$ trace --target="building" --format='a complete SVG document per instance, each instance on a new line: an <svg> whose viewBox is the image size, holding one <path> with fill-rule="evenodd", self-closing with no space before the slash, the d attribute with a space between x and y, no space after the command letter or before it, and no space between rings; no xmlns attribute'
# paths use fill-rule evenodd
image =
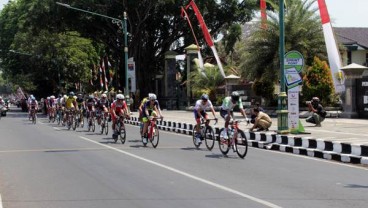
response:
<svg viewBox="0 0 368 208"><path fill-rule="evenodd" d="M336 37L337 41L344 46L346 50L342 52L341 56L342 60L344 66L354 63L365 66L368 66L368 28L348 27L335 27L334 30Z"/></svg>

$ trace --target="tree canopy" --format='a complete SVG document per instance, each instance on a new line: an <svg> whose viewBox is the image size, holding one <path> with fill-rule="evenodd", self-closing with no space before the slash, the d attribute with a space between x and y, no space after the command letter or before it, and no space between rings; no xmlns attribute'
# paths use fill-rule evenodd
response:
<svg viewBox="0 0 368 208"><path fill-rule="evenodd" d="M89 82L91 65L98 64L99 57L108 56L113 65L118 65L120 69L119 75L124 69L124 36L121 24L117 24L109 19L70 9L57 5L55 0L15 0L6 5L0 14L0 46L2 50L1 57L5 62L3 67L5 76L16 83L18 75L22 74L29 84L33 85L35 90L40 90L40 86L35 83L50 80L58 82L58 72L65 82L73 83L77 77L83 82ZM66 2L59 0L73 7L93 12L122 20L124 10L127 14L128 38L128 51L129 57L133 57L136 64L138 83L138 87L143 92L149 92L153 87L150 80L157 74L162 74L164 65L164 55L166 51L173 50L179 53L183 53L185 47L195 42L189 27L180 15L180 8L190 1L172 0L145 0L135 1L125 0L121 1L115 0L106 1L92 0L71 0ZM234 44L232 31L239 35L239 31L233 24L243 24L252 18L253 10L257 8L256 1L220 0L197 0L196 2L213 37L215 37L222 32L226 36L228 45ZM201 44L205 43L199 27L193 27ZM197 23L193 11L188 11L189 17L195 26ZM9 54L10 50L32 55ZM120 89L123 85L124 76L120 76ZM227 51L232 51L231 47L227 47Z"/></svg>

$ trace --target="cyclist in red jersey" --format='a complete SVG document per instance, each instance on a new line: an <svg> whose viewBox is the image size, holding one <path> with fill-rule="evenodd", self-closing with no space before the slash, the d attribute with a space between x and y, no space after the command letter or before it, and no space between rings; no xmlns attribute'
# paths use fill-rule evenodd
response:
<svg viewBox="0 0 368 208"><path fill-rule="evenodd" d="M116 97L116 99L111 105L110 111L112 119L112 123L113 137L116 136L115 130L115 126L117 118L117 115L121 116L125 116L124 115L128 118L129 118L128 109L127 105L125 101L125 98L123 94L117 94Z"/></svg>

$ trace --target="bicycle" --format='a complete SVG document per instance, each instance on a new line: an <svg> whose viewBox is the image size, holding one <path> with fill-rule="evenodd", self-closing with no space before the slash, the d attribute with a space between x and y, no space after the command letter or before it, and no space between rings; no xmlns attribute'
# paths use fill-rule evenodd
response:
<svg viewBox="0 0 368 208"><path fill-rule="evenodd" d="M35 108L31 108L30 112L31 116L30 115L32 123L35 124L36 124L37 121L36 110Z"/></svg>
<svg viewBox="0 0 368 208"><path fill-rule="evenodd" d="M77 111L76 115L77 127L83 128L84 126L84 122L83 109L81 109Z"/></svg>
<svg viewBox="0 0 368 208"><path fill-rule="evenodd" d="M102 116L101 122L100 125L100 133L103 134L105 130L105 135L108 135L108 120L107 116L108 118L107 114L109 114L104 112Z"/></svg>
<svg viewBox="0 0 368 208"><path fill-rule="evenodd" d="M63 118L63 113L61 108L59 106L57 109L56 116L57 124L60 125Z"/></svg>
<svg viewBox="0 0 368 208"><path fill-rule="evenodd" d="M68 130L72 129L70 128L73 127L73 131L74 129L75 131L76 125L74 121L74 110L72 109L68 110L65 110L67 114L67 126Z"/></svg>
<svg viewBox="0 0 368 208"><path fill-rule="evenodd" d="M55 114L55 107L50 107L49 110L49 124L50 122L54 123L56 119Z"/></svg>
<svg viewBox="0 0 368 208"><path fill-rule="evenodd" d="M117 115L117 118L115 126L115 136L116 134L115 138L113 134L113 138L115 143L116 143L119 137L122 144L124 144L126 140L126 131L124 123L124 116L121 116Z"/></svg>
<svg viewBox="0 0 368 208"><path fill-rule="evenodd" d="M213 148L216 140L213 128L209 125L209 121L214 120L215 120L214 126L215 125L216 125L218 121L218 119L216 118L214 119L207 119L208 123L207 125L206 122L206 121L202 119L201 118L200 129L200 139L201 141L205 140L205 142L207 149L211 151ZM192 133L193 137L193 141L194 145L197 149L200 147L201 143L196 144L196 128L193 128L193 132Z"/></svg>
<svg viewBox="0 0 368 208"><path fill-rule="evenodd" d="M94 112L92 111L87 112L89 113L88 120L88 131L91 131L91 129L93 133L95 130L95 123Z"/></svg>
<svg viewBox="0 0 368 208"><path fill-rule="evenodd" d="M231 146L234 152L238 152L237 153L240 158L244 158L246 156L248 148L248 144L244 131L240 130L239 127L239 123L244 122L248 122L248 119L244 119L242 120L234 120L230 121L229 126L230 126L227 132L228 138L224 139L221 135L223 135L224 128L220 129L220 134L219 147L222 154L226 156L229 151Z"/></svg>
<svg viewBox="0 0 368 208"><path fill-rule="evenodd" d="M156 148L158 146L159 140L159 131L158 127L156 123L158 117L155 116L150 119L148 125L147 140L151 143L154 148ZM142 136L142 142L144 146L145 148L148 142L144 142L144 133ZM162 122L162 118L161 116L161 120Z"/></svg>

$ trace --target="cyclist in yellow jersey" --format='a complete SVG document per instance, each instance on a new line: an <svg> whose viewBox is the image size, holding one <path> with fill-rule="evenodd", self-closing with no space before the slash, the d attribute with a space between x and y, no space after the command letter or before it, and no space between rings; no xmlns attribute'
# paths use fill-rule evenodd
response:
<svg viewBox="0 0 368 208"><path fill-rule="evenodd" d="M75 92L70 92L68 97L65 101L66 114L65 112L64 117L64 122L66 119L68 113L69 115L69 111L71 110L75 110L74 109L78 110L78 106L76 101L76 97L74 93Z"/></svg>

